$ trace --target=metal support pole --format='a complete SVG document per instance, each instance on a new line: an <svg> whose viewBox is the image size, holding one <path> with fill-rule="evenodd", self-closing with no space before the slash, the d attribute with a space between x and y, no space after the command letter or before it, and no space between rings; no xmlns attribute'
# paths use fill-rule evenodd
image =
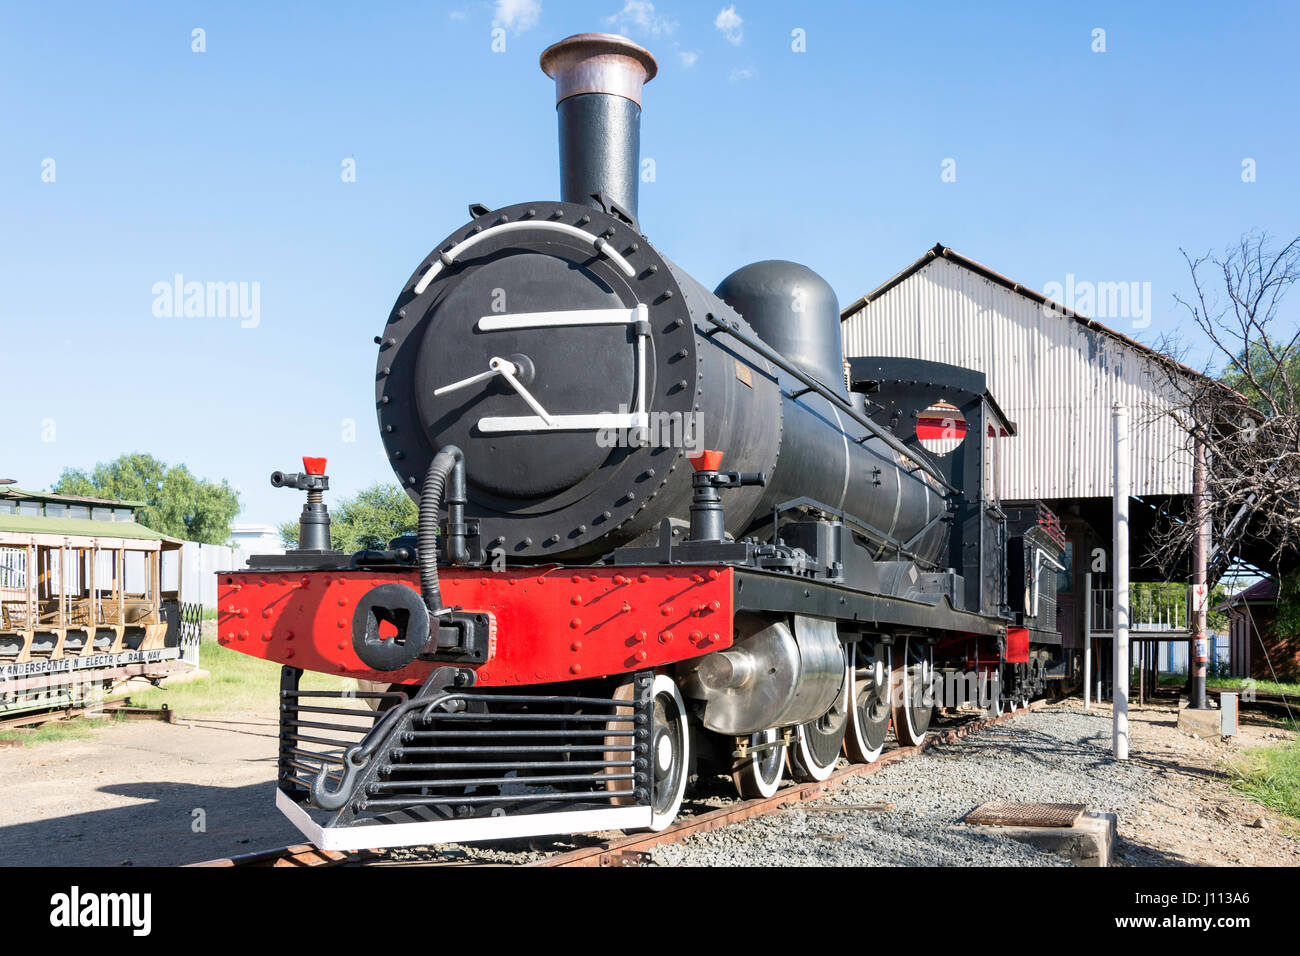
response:
<svg viewBox="0 0 1300 956"><path fill-rule="evenodd" d="M1092 602L1091 598L1092 588L1092 574L1090 570L1085 574L1084 603L1084 651L1083 674L1085 709L1090 709L1092 693L1091 687L1092 671Z"/></svg>
<svg viewBox="0 0 1300 956"><path fill-rule="evenodd" d="M1208 501L1207 456L1205 444L1197 440L1194 449L1193 474L1193 520L1197 524L1192 560L1192 583L1191 592L1193 616L1189 649L1188 680L1188 707L1195 709L1207 708L1206 685L1208 655L1207 638L1208 616L1208 566L1211 533Z"/></svg>
<svg viewBox="0 0 1300 956"><path fill-rule="evenodd" d="M1129 415L1126 406L1115 404L1113 411L1114 437L1114 460L1113 585L1114 589L1113 610L1114 639L1113 658L1113 751L1116 759L1128 760L1129 627L1129 518L1130 476Z"/></svg>

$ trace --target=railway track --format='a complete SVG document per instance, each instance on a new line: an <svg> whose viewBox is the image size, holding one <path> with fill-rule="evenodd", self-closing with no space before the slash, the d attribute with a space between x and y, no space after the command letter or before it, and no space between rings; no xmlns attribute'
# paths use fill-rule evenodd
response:
<svg viewBox="0 0 1300 956"><path fill-rule="evenodd" d="M131 706L131 698L127 698L99 701L80 706L62 705L0 719L0 730L34 727L60 720L69 720L84 717L101 717L110 716L122 719L145 720L157 720L173 724L176 714L165 704L160 708L144 708Z"/></svg>
<svg viewBox="0 0 1300 956"><path fill-rule="evenodd" d="M303 844L254 852L192 864L198 867L271 867L290 868L362 865L468 866L509 865L512 851L521 856L542 856L513 863L531 867L580 867L635 866L647 863L654 848L755 817L776 813L786 808L820 798L846 782L871 776L888 766L920 755L939 743L950 743L1047 705L1049 700L1033 701L1028 708L991 718L964 717L938 724L920 746L897 746L869 764L853 764L837 769L824 781L785 786L770 798L735 799L722 806L683 815L675 824L660 832L625 835L594 841L591 845L572 847L561 844L561 839L501 842L503 859L430 857L412 850L365 850L349 852L325 851Z"/></svg>

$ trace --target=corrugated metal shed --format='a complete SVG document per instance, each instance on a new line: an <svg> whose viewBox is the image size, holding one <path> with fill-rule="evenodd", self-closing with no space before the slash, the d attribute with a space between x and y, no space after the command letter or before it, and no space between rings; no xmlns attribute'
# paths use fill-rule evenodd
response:
<svg viewBox="0 0 1300 956"><path fill-rule="evenodd" d="M992 393L1020 432L1003 446L1000 495L1004 500L1106 497L1112 494L1112 407L1117 401L1131 408L1134 495L1188 495L1191 490L1191 460L1184 433L1158 411L1178 405L1166 369L1169 363L1148 347L1073 312L939 245L916 263L843 311L844 348L849 357L877 355L923 358L972 368L986 373Z"/></svg>

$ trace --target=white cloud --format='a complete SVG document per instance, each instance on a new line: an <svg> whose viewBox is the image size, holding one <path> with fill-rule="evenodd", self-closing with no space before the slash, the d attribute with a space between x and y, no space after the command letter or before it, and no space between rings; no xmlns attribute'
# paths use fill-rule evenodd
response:
<svg viewBox="0 0 1300 956"><path fill-rule="evenodd" d="M648 0L626 0L623 8L617 13L604 19L605 23L621 33L628 34L634 32L651 35L656 37L673 32L677 25L676 21L656 14L654 4Z"/></svg>
<svg viewBox="0 0 1300 956"><path fill-rule="evenodd" d="M493 22L493 27L501 27L519 33L529 30L537 24L541 11L541 0L496 0L495 12Z"/></svg>
<svg viewBox="0 0 1300 956"><path fill-rule="evenodd" d="M699 53L695 51L679 51L677 54L681 66L685 69L689 69L693 67L699 58Z"/></svg>
<svg viewBox="0 0 1300 956"><path fill-rule="evenodd" d="M468 16L466 12L462 10L451 10L448 15L450 20L459 22L467 20Z"/></svg>
<svg viewBox="0 0 1300 956"><path fill-rule="evenodd" d="M715 27L722 32L726 39L732 44L739 45L743 39L743 19L737 12L733 3L719 12L714 22Z"/></svg>
<svg viewBox="0 0 1300 956"><path fill-rule="evenodd" d="M733 69L729 78L731 82L741 82L750 80L757 76L757 69L751 67Z"/></svg>

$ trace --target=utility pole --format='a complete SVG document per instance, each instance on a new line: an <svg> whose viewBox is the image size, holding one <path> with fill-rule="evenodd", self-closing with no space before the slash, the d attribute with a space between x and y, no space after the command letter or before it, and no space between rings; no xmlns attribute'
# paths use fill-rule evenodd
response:
<svg viewBox="0 0 1300 956"><path fill-rule="evenodd" d="M1113 408L1114 442L1113 570L1113 629L1114 637L1113 660L1113 752L1116 759L1127 760L1129 747L1128 730L1129 654L1129 501L1131 487L1129 437L1129 411L1124 405L1116 404Z"/></svg>
<svg viewBox="0 0 1300 956"><path fill-rule="evenodd" d="M1211 532L1208 495L1207 452L1205 444L1197 438L1194 443L1193 474L1193 519L1196 529L1192 559L1191 580L1192 617L1188 659L1188 706L1193 709L1207 708L1206 687L1208 655L1208 567L1211 539Z"/></svg>

